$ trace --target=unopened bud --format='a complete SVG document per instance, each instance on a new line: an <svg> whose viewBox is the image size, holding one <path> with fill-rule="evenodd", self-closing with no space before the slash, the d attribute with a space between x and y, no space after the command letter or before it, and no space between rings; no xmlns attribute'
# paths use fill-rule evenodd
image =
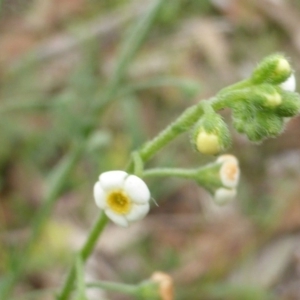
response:
<svg viewBox="0 0 300 300"><path fill-rule="evenodd" d="M254 71L252 75L252 82L255 84L268 83L275 84L279 84L285 81L292 73L292 69L288 61L283 55L279 54L275 54L267 57L260 63Z"/></svg>
<svg viewBox="0 0 300 300"><path fill-rule="evenodd" d="M200 120L195 126L192 137L192 141L198 151L204 154L209 155L215 155L225 150L229 147L230 143L230 134L226 124L223 120L221 116L215 113L211 113L203 116Z"/></svg>
<svg viewBox="0 0 300 300"><path fill-rule="evenodd" d="M204 154L209 155L214 155L220 152L221 151L221 147L219 139L217 135L212 133L208 133L203 129L199 131L197 136L196 139L196 147L198 151Z"/></svg>
<svg viewBox="0 0 300 300"><path fill-rule="evenodd" d="M266 100L266 104L265 105L269 107L275 107L281 104L282 101L281 96L279 93L275 93L271 94L266 94L265 96Z"/></svg>

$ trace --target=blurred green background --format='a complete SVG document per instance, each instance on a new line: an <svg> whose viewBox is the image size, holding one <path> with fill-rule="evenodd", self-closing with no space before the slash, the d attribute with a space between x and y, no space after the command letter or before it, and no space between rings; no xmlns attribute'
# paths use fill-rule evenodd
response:
<svg viewBox="0 0 300 300"><path fill-rule="evenodd" d="M15 286L14 294L19 300L28 293L56 288L60 285L76 251L82 244L98 212L92 198L92 188L100 172L115 169L124 169L131 151L155 135L179 115L184 109L200 100L213 96L220 88L247 77L262 58L274 52L283 52L289 57L297 75L300 70L300 2L289 0L201 0L165 0L144 42L131 61L125 75L110 102L94 115L93 108L99 106L111 82L122 46L138 20L146 14L152 1L92 0L3 0L1 5L0 36L0 280L13 271L32 230L31 223L42 204L48 188L55 179L69 152L84 139L86 145L60 192L39 239L31 250L24 273ZM85 269L86 281L106 280L135 283L147 278L156 270L168 272L174 280L176 299L214 300L221 299L300 299L300 118L295 118L288 123L285 132L278 138L256 145L232 130L233 144L229 152L237 156L240 161L242 176L237 199L233 204L220 208L213 204L208 193L192 182L172 179L152 179L147 181L153 197L157 203L145 219L125 230L112 224L106 229ZM151 160L146 166L188 167L199 166L215 158L201 156L192 149L188 134L184 134ZM131 299L126 296L91 290L88 299ZM52 299L51 292L42 295L32 293L29 299ZM230 111L220 112L230 125Z"/></svg>

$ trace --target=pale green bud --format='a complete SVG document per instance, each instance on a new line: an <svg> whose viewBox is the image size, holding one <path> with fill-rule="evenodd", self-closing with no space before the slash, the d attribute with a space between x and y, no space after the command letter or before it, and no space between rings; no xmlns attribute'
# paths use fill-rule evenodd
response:
<svg viewBox="0 0 300 300"><path fill-rule="evenodd" d="M281 95L278 93L277 92L270 94L266 94L264 95L266 99L266 101L265 105L268 107L275 107L281 104L282 102Z"/></svg>
<svg viewBox="0 0 300 300"><path fill-rule="evenodd" d="M287 80L292 73L292 69L289 62L283 55L279 54L275 54L267 57L261 62L253 72L251 79L254 84L268 83L273 84L278 84L282 83Z"/></svg>
<svg viewBox="0 0 300 300"><path fill-rule="evenodd" d="M267 108L274 108L281 104L282 102L282 98L278 88L277 88L270 84L262 84L248 89L248 96L249 100L247 101L251 101L251 97L253 97L252 102L256 105Z"/></svg>
<svg viewBox="0 0 300 300"><path fill-rule="evenodd" d="M222 148L221 145L218 135L213 133L209 133L204 130L204 128L200 128L196 138L195 144L198 151L204 154L209 155L214 155L220 152Z"/></svg>
<svg viewBox="0 0 300 300"><path fill-rule="evenodd" d="M225 150L229 147L231 142L230 138L230 134L228 128L226 124L223 120L221 116L215 113L209 113L205 114L195 126L192 135L192 141L197 151L207 155L215 155Z"/></svg>

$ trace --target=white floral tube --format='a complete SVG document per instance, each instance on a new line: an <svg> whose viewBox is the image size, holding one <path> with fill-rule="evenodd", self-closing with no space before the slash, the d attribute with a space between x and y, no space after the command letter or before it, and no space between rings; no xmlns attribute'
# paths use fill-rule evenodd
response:
<svg viewBox="0 0 300 300"><path fill-rule="evenodd" d="M110 171L100 174L99 179L94 186L94 197L97 206L105 211L105 214L115 223L123 227L128 227L130 223L144 218L149 211L150 192L144 181L135 175L131 175L123 171Z"/></svg>
<svg viewBox="0 0 300 300"><path fill-rule="evenodd" d="M219 205L224 205L232 201L235 197L237 192L236 189L238 185L239 181L240 173L239 164L237 158L232 155L226 154L218 157L217 162L221 164L219 174L221 182L223 186L217 189L214 194L214 202Z"/></svg>

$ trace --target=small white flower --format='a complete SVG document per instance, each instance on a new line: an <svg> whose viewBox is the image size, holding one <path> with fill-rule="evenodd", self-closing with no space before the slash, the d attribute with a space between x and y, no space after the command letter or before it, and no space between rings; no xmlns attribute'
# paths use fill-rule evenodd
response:
<svg viewBox="0 0 300 300"><path fill-rule="evenodd" d="M237 158L232 155L226 154L218 157L217 162L218 163L222 163L219 173L222 184L227 188L233 188L237 187L239 181L240 171Z"/></svg>
<svg viewBox="0 0 300 300"><path fill-rule="evenodd" d="M236 194L236 189L235 189L220 188L215 191L214 198L213 198L215 203L219 205L224 205L230 202L235 198Z"/></svg>
<svg viewBox="0 0 300 300"><path fill-rule="evenodd" d="M100 174L99 179L94 186L94 197L97 206L105 211L106 215L115 223L121 226L126 227L132 222L139 220L145 217L149 210L150 191L144 181L137 176L128 174L123 171L109 171L104 173Z"/></svg>
<svg viewBox="0 0 300 300"><path fill-rule="evenodd" d="M287 79L287 80L283 82L279 85L282 89L287 91L294 92L296 89L296 82L295 75L292 73Z"/></svg>

